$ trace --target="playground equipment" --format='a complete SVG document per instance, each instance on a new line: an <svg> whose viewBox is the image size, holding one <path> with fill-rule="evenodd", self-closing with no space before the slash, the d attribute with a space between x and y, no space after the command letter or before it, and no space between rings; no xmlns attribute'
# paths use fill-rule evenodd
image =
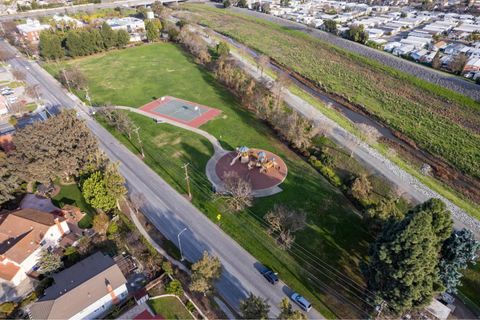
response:
<svg viewBox="0 0 480 320"><path fill-rule="evenodd" d="M241 146L236 149L237 154L232 160L229 166L233 166L238 159L243 164L247 164L249 170L256 168L258 168L260 173L266 173L272 168L279 170L280 168L276 161L275 162L275 157L268 159L266 152L262 151L252 150L245 146Z"/></svg>
<svg viewBox="0 0 480 320"><path fill-rule="evenodd" d="M231 164L230 162L230 166L232 166L237 162L235 161L240 160L240 163L245 164L247 164L250 160L250 150L248 147L244 146L239 146L241 147L236 148L236 152L237 152L236 156L233 158Z"/></svg>

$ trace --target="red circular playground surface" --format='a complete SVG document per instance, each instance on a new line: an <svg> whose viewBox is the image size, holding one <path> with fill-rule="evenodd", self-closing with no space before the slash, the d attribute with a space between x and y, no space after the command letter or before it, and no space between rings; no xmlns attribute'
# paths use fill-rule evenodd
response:
<svg viewBox="0 0 480 320"><path fill-rule="evenodd" d="M267 159L275 158L275 166L267 169L266 172L260 172L260 168L254 166L250 170L247 163L241 163L240 159L237 159L233 165L231 165L233 159L237 156L237 152L233 151L226 154L219 159L216 164L215 169L217 175L222 181L225 173L230 171L234 171L243 179L250 182L253 190L267 189L278 185L283 182L287 175L287 167L283 160L278 156L268 151L256 149L250 149L250 153L254 154L263 151L266 155ZM254 161L253 157L249 158Z"/></svg>

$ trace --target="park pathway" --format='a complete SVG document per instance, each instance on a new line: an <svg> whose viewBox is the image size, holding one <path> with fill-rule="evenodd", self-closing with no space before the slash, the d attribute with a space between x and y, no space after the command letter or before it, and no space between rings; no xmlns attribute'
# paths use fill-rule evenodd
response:
<svg viewBox="0 0 480 320"><path fill-rule="evenodd" d="M213 185L215 192L222 193L226 191L221 180L218 176L215 169L218 160L231 151L224 150L217 138L205 131L171 119L165 118L143 110L131 107L123 106L114 106L115 109L125 110L132 112L151 118L160 123L166 123L198 134L209 140L213 146L214 150L214 154L208 161L205 169L207 177ZM273 195L282 191L282 190L278 185L273 187L259 190L253 190L251 194L255 197L265 197Z"/></svg>
<svg viewBox="0 0 480 320"><path fill-rule="evenodd" d="M372 171L379 174L403 191L405 196L418 203L423 202L431 198L437 198L442 200L450 211L454 222L454 228L458 230L465 228L471 230L475 235L477 239L480 239L480 221L471 216L461 208L440 194L433 190L413 176L399 167L376 150L360 139L326 116L318 109L290 91L284 88L284 98L285 102L288 106L314 122L319 128L328 128L324 133L337 144L350 151L356 159L357 159ZM258 81L265 83L272 83L273 78L258 69L254 63L235 51L229 52L237 61L239 66L246 72ZM242 45L230 38L214 32L216 38L230 42L233 46L247 48L246 52L253 52L249 48ZM212 37L205 35L205 27L198 27L197 30L210 45L216 45L216 40Z"/></svg>

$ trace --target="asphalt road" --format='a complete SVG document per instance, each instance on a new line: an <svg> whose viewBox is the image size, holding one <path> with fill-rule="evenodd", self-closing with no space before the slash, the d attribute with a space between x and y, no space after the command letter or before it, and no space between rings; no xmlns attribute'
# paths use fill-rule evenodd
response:
<svg viewBox="0 0 480 320"><path fill-rule="evenodd" d="M194 262L200 258L205 249L221 259L223 270L221 278L216 282L216 288L225 301L238 312L239 302L251 292L266 299L271 306L270 317L276 317L280 311L278 307L282 299L292 292L282 281L275 286L268 283L258 271L258 263L256 259L241 247L188 201L171 187L135 155L127 149L102 127L88 115L88 109L63 89L59 83L36 63L32 63L21 57L16 57L8 61L11 65L26 72L26 80L30 85L38 84L41 96L50 103L76 109L80 117L86 121L87 125L98 139L100 146L112 161L120 162L120 172L125 177L130 194L139 193L144 195L146 200L142 211L164 236L178 245L177 238L178 233L185 228L188 230L181 235L181 244L185 258ZM312 319L324 319L321 314L313 309L307 315ZM6 49L16 53L16 49L0 40L0 49Z"/></svg>
<svg viewBox="0 0 480 320"><path fill-rule="evenodd" d="M465 80L460 77L438 71L428 67L394 56L391 54L362 45L314 28L309 27L303 24L280 18L275 16L237 7L232 7L231 10L276 23L283 26L306 33L314 37L331 44L374 60L393 68L407 73L427 81L444 87L470 97L480 102L480 85ZM215 6L219 4L210 4Z"/></svg>
<svg viewBox="0 0 480 320"><path fill-rule="evenodd" d="M0 21L6 21L15 19L28 18L32 18L36 17L52 15L62 13L62 14L73 13L81 11L89 11L93 10L109 8L113 8L121 6L134 6L147 5L156 1L154 0L126 0L122 1L118 1L107 3L91 4L93 3L72 6L68 6L55 8L32 10L9 15L5 13L0 13ZM181 2L186 0L159 0L163 3Z"/></svg>

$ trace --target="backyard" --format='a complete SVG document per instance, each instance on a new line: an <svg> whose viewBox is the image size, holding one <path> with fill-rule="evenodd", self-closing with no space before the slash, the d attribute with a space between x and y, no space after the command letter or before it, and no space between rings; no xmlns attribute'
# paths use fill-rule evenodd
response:
<svg viewBox="0 0 480 320"><path fill-rule="evenodd" d="M70 61L86 74L91 100L100 105L108 103L139 107L155 98L170 95L219 109L223 114L201 127L218 138L227 150L242 145L266 149L279 155L287 164L289 171L287 178L281 186L283 192L271 197L256 200L251 210L238 214L227 214L222 209L222 201L212 201L212 193L204 172L205 164L214 151L208 141L190 132L164 124L159 125L150 119L136 114L130 114L130 118L141 128L140 132L146 155L145 162L181 193L186 193L184 173L181 167L184 163L190 163L193 201L208 217L216 221L217 213L222 212L221 227L263 263L275 269L288 284L311 299L318 310L326 316L366 317L358 308L363 302L359 296L362 289L346 290L338 281L346 277L363 286L359 265L365 258L371 238L363 221L347 199L308 164L277 139L270 129L241 107L234 97L223 87L217 84L213 76L202 67L196 64L177 46L170 44L154 44ZM276 203L285 205L307 212L307 227L296 234L296 245L289 251L282 251L265 231L263 217ZM107 125L103 123L116 137L134 152L140 154L135 138L131 141ZM61 65L53 64L46 67L54 75Z"/></svg>
<svg viewBox="0 0 480 320"><path fill-rule="evenodd" d="M156 315L161 315L165 319L193 319L191 315L185 307L179 300L177 297L166 296L161 298L153 299L148 300L148 304L152 309Z"/></svg>
<svg viewBox="0 0 480 320"><path fill-rule="evenodd" d="M65 184L67 185L59 184L60 189L59 193L52 198L54 205L61 208L65 205L72 205L78 207L81 211L86 213L85 217L79 221L79 228L87 228L91 227L92 223L93 216L95 212L93 208L88 204L86 203L80 190L77 184Z"/></svg>

